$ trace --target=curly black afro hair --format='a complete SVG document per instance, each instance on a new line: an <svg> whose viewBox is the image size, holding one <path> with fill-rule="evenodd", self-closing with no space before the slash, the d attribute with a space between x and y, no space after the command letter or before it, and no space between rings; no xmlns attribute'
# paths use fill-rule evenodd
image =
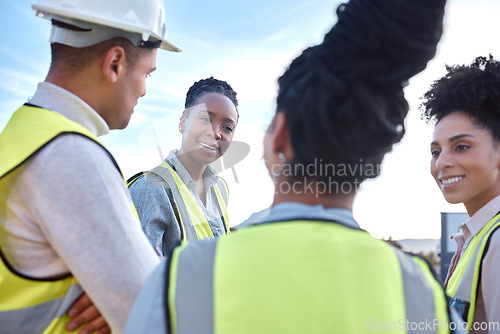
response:
<svg viewBox="0 0 500 334"><path fill-rule="evenodd" d="M467 114L476 125L488 130L496 141L500 141L500 62L490 54L489 57L478 57L469 65L460 65L446 66L447 74L434 82L429 90L424 94L420 108L422 112L422 118L429 123L433 122L437 123L442 119L451 113L459 111Z"/></svg>

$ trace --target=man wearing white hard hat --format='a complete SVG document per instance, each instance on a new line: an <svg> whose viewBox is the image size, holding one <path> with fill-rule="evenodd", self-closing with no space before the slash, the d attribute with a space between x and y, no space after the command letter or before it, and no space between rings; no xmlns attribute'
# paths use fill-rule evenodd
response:
<svg viewBox="0 0 500 334"><path fill-rule="evenodd" d="M52 61L46 80L40 83L32 98L15 112L0 136L0 296L0 333L62 333L73 329L68 324L68 309L85 291L105 318L114 333L121 333L133 302L143 284L160 260L143 233L119 168L112 156L96 138L108 133L110 129L126 128L138 99L146 94L145 79L156 67L157 48L176 52L181 51L165 39L166 33L163 0L39 0L33 7L37 15L52 22L51 42ZM90 318L90 311L82 311L83 318Z"/></svg>

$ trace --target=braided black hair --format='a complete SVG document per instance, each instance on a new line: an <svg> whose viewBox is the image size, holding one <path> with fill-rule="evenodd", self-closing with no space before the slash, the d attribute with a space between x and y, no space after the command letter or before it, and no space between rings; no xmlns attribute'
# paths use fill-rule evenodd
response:
<svg viewBox="0 0 500 334"><path fill-rule="evenodd" d="M345 182L355 185L367 178L376 177L384 155L391 150L393 144L399 142L404 134L404 120L409 110L402 90L409 78L424 69L428 61L435 55L436 47L441 35L445 0L351 0L348 4L342 5L337 10L338 22L325 37L322 44L307 49L294 61L279 79L279 92L277 100L277 112L286 112L295 158L292 164L306 166L320 162L338 167L350 166L346 171L332 175L315 175L318 180ZM300 174L295 177L303 177L307 175ZM307 168L294 168L299 171Z"/></svg>
<svg viewBox="0 0 500 334"><path fill-rule="evenodd" d="M434 82L422 98L423 101L420 106L422 113L422 118L430 122L438 122L443 118L453 112L460 111L468 115L474 123L488 130L496 141L500 141L500 62L490 54L489 58L483 57L477 57L469 66L463 65L446 66L447 74Z"/></svg>
<svg viewBox="0 0 500 334"><path fill-rule="evenodd" d="M209 78L200 80L194 83L189 89L186 96L185 105L186 109L193 106L198 98L207 93L218 93L223 95L227 97L231 100L235 107L237 112L237 116L239 117L238 108L238 102L236 96L237 94L232 88L226 81L216 79L212 76Z"/></svg>

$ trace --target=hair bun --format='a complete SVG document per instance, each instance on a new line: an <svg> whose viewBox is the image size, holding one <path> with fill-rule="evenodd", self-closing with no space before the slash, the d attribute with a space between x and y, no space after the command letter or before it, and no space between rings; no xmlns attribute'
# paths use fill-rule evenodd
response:
<svg viewBox="0 0 500 334"><path fill-rule="evenodd" d="M279 90L277 102L278 111L284 111L287 116L296 163L306 165L317 159L329 164L361 164L378 165L386 154L404 135L404 120L408 111L408 104L404 97L403 88L408 79L425 68L427 63L435 54L442 30L445 0L351 0L348 4L340 6L337 11L339 18L337 23L326 36L322 44L307 49L296 59L279 79ZM359 175L344 176L346 181L359 180L377 175Z"/></svg>
<svg viewBox="0 0 500 334"><path fill-rule="evenodd" d="M369 85L398 89L406 85L407 80L424 69L428 61L433 58L436 52L438 42L442 34L444 9L445 0L421 0L417 1L403 0L362 0L350 2L339 6L337 11L338 17L338 22L325 37L323 42L317 49L318 56L327 66L334 73L349 81L362 81Z"/></svg>

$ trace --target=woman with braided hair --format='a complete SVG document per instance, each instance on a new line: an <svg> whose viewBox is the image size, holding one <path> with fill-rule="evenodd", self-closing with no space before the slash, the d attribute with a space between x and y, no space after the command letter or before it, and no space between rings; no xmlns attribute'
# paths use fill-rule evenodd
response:
<svg viewBox="0 0 500 334"><path fill-rule="evenodd" d="M211 77L194 83L187 92L184 111L179 121L179 132L183 135L180 150L173 150L161 164L147 172L138 173L128 180L128 185L144 231L158 254L166 255L170 249L185 240L192 240L216 237L228 233L227 199L228 191L226 183L209 165L225 153L232 140L238 119L236 92L226 82Z"/></svg>
<svg viewBox="0 0 500 334"><path fill-rule="evenodd" d="M274 200L268 215L261 223L243 228L230 236L190 243L174 250L152 275L137 300L128 321L126 333L325 333L363 333L373 330L387 330L403 333L415 332L448 333L449 316L444 292L423 259L405 254L362 230L351 214L358 183L378 175L378 167L385 154L402 138L408 106L403 95L403 87L409 78L425 68L427 61L433 57L442 31L444 0L352 0L337 10L338 21L320 45L306 49L278 80L279 88L276 113L264 138L264 159L275 186Z"/></svg>

